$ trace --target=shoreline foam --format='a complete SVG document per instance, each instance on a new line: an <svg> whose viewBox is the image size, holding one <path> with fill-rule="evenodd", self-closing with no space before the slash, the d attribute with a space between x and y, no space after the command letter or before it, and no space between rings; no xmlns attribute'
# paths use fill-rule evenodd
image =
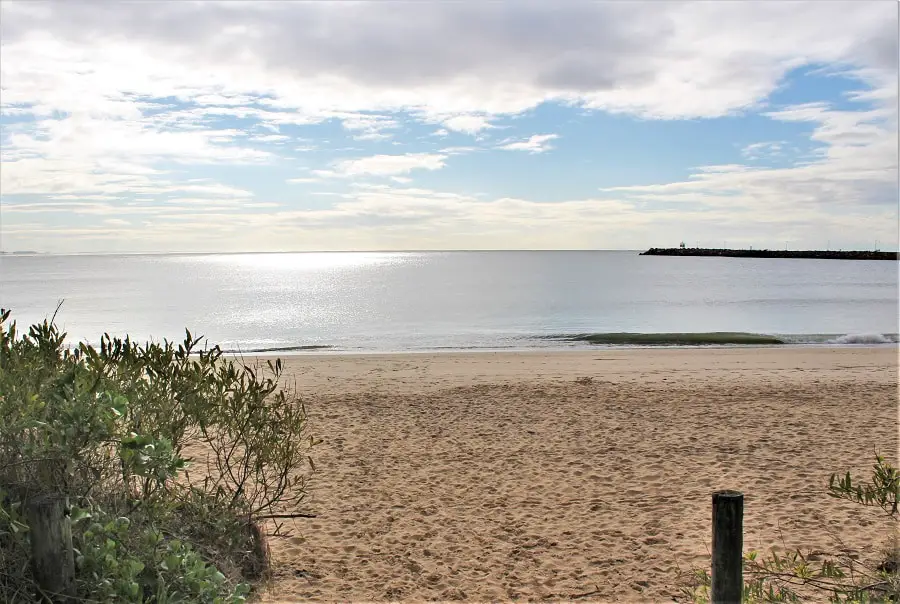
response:
<svg viewBox="0 0 900 604"><path fill-rule="evenodd" d="M222 352L255 356L269 356L282 354L286 356L327 354L332 355L363 354L425 354L507 352L553 352L558 351L612 349L635 350L668 348L679 349L816 347L896 347L900 341L898 334L884 333L846 334L758 334L746 332L640 333L613 332L609 333L561 334L523 336L509 340L517 343L461 346L408 346L404 348L370 348L333 345L304 345L238 349L231 346Z"/></svg>

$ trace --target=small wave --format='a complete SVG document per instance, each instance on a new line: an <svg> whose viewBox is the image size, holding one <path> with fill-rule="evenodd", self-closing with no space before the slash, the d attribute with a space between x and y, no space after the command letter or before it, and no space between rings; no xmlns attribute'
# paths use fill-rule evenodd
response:
<svg viewBox="0 0 900 604"><path fill-rule="evenodd" d="M857 334L846 334L833 339L828 343L841 344L887 344L897 342L897 339L888 334L872 333L861 333Z"/></svg>
<svg viewBox="0 0 900 604"><path fill-rule="evenodd" d="M783 339L772 335L741 332L703 332L701 333L602 333L564 334L548 336L544 338L560 341L581 342L603 345L660 346L726 345L776 345L786 343Z"/></svg>
<svg viewBox="0 0 900 604"><path fill-rule="evenodd" d="M299 345L295 346L274 347L260 348L236 349L223 349L222 352L227 354L238 353L246 354L251 353L276 352L291 352L317 350L329 349L334 348L330 345Z"/></svg>

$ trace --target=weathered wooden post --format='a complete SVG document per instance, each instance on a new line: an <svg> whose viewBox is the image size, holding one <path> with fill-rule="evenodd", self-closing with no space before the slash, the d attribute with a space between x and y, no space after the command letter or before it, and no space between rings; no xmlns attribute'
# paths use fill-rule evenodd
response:
<svg viewBox="0 0 900 604"><path fill-rule="evenodd" d="M75 595L75 579L74 556L70 518L67 514L67 498L62 495L42 495L29 500L26 504L26 517L29 527L33 569L36 581L44 594L54 602L69 602Z"/></svg>
<svg viewBox="0 0 900 604"><path fill-rule="evenodd" d="M743 580L742 575L742 552L743 494L737 491L725 490L712 493L712 551L711 592L710 597L712 604L739 604L742 599Z"/></svg>

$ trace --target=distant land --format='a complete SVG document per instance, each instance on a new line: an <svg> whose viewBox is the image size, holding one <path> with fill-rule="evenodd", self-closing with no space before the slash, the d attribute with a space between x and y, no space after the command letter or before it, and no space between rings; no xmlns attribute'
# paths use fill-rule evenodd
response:
<svg viewBox="0 0 900 604"><path fill-rule="evenodd" d="M651 248L639 255L672 256L706 256L752 258L782 258L815 259L862 260L898 260L898 252L868 251L797 250L771 250L702 248Z"/></svg>

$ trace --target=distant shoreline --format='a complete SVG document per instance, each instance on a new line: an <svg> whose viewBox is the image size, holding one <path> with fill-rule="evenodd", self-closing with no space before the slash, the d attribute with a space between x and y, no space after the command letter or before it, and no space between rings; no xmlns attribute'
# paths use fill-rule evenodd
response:
<svg viewBox="0 0 900 604"><path fill-rule="evenodd" d="M699 248L651 248L639 255L666 256L687 256L761 258L831 259L840 260L898 260L898 252L866 251L794 250L771 250Z"/></svg>
<svg viewBox="0 0 900 604"><path fill-rule="evenodd" d="M13 257L149 257L207 256L286 255L361 254L443 254L544 253L605 253L628 254L637 252L641 255L758 257L836 259L882 259L895 260L900 259L898 252L860 251L832 251L810 250L806 251L768 250L738 250L707 248L651 248L643 252L637 249L463 249L446 250L408 249L387 250L371 249L349 250L294 250L266 251L172 251L168 252L148 251L131 252L109 251L83 252L5 251L0 251L0 256Z"/></svg>
<svg viewBox="0 0 900 604"><path fill-rule="evenodd" d="M782 347L805 348L866 348L897 347L900 342L900 334L894 332L793 334L754 333L748 332L672 332L656 333L598 332L578 333L572 332L555 334L537 333L524 336L502 338L497 341L454 345L429 344L412 342L398 343L394 345L368 347L347 342L337 343L286 343L259 347L246 343L230 342L219 347L223 354L243 357L266 356L330 356L413 355L535 353L573 352L591 350L630 350L728 348L778 348ZM97 347L100 342L86 341Z"/></svg>

